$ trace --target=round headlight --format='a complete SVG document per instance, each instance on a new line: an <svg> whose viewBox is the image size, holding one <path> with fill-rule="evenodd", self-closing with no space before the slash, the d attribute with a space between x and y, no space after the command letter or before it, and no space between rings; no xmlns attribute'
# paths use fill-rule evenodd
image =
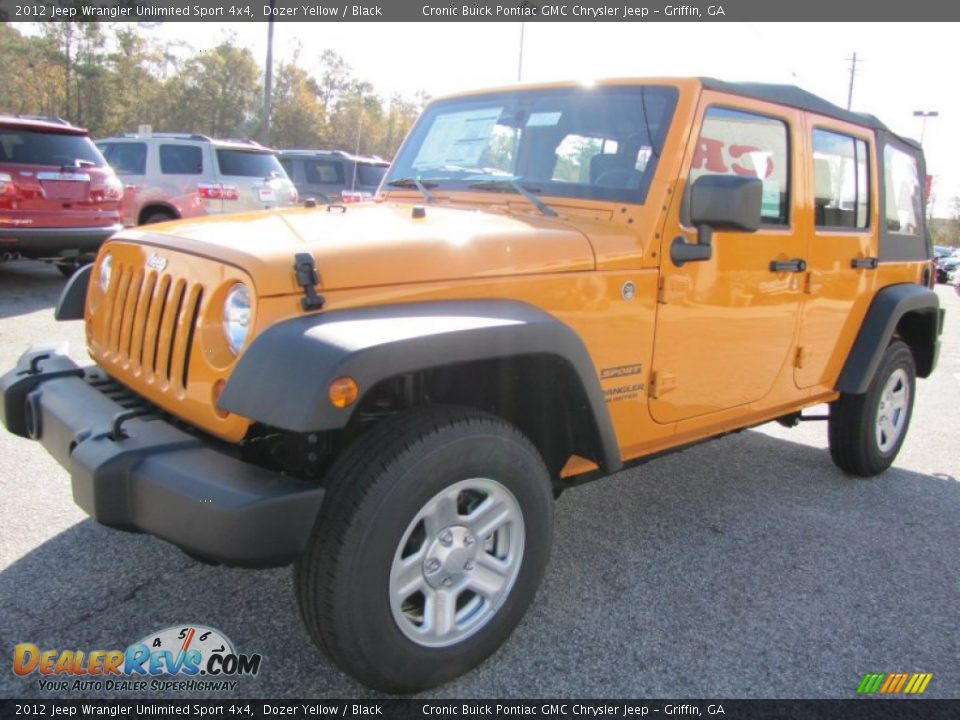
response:
<svg viewBox="0 0 960 720"><path fill-rule="evenodd" d="M109 286L112 273L112 256L108 253L104 255L99 268L99 284L101 292L105 294Z"/></svg>
<svg viewBox="0 0 960 720"><path fill-rule="evenodd" d="M223 314L223 327L228 346L236 356L247 340L251 319L251 300L248 288L243 283L238 283L231 288L227 294L224 305Z"/></svg>

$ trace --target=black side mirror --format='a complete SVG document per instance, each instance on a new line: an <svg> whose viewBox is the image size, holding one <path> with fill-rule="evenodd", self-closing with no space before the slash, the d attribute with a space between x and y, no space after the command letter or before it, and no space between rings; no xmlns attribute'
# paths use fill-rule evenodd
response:
<svg viewBox="0 0 960 720"><path fill-rule="evenodd" d="M671 258L676 265L681 266L686 262L708 260L712 255L712 234L714 230L727 230L753 232L759 228L761 219L762 182L759 178L722 175L705 175L697 179L690 188L689 201L689 214L691 222L697 227L698 235L696 244L687 243L684 237L676 237L671 246Z"/></svg>

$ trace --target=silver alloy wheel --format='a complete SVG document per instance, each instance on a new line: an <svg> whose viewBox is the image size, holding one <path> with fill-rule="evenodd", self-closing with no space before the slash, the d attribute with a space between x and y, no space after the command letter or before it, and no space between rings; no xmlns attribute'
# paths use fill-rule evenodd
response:
<svg viewBox="0 0 960 720"><path fill-rule="evenodd" d="M443 647L458 643L473 635L492 619L508 597L520 570L524 549L525 532L522 512L514 495L502 483L486 478L473 478L450 485L427 502L407 527L396 551L390 571L389 590L390 607L395 621L405 636L420 646Z"/></svg>
<svg viewBox="0 0 960 720"><path fill-rule="evenodd" d="M881 392L876 422L876 439L878 447L881 452L888 452L894 447L905 429L908 414L910 395L909 377L904 369L898 368L890 375Z"/></svg>

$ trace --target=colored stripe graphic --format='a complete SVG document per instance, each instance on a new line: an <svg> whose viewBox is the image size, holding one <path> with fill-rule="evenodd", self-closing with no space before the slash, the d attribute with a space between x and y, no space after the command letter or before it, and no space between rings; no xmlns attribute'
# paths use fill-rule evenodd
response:
<svg viewBox="0 0 960 720"><path fill-rule="evenodd" d="M876 693L885 677L885 674L875 673L866 673L857 690L857 694L871 694Z"/></svg>
<svg viewBox="0 0 960 720"><path fill-rule="evenodd" d="M932 673L914 673L904 692L910 694L922 694L932 678Z"/></svg>
<svg viewBox="0 0 960 720"><path fill-rule="evenodd" d="M886 680L881 687L879 691L882 694L893 692L893 689L901 677L899 673L892 673L888 675Z"/></svg>
<svg viewBox="0 0 960 720"><path fill-rule="evenodd" d="M933 673L866 673L855 691L859 694L871 694L875 693L886 694L923 694L933 677Z"/></svg>

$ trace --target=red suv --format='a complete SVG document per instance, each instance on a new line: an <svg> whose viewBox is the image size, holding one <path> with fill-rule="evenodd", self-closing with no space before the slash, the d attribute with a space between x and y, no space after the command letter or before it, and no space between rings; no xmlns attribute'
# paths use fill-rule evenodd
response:
<svg viewBox="0 0 960 720"><path fill-rule="evenodd" d="M73 126L60 119L0 115L0 260L25 258L52 261L66 274L93 257L103 241L122 228L120 220L120 204L123 197L123 186L90 138L87 130Z"/></svg>

